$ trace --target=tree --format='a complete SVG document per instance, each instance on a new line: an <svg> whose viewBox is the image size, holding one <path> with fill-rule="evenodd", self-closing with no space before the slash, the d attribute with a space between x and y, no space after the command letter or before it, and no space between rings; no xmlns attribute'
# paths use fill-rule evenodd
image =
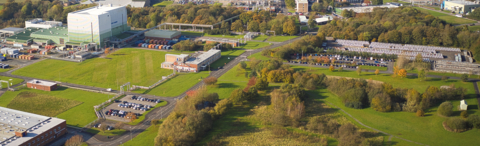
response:
<svg viewBox="0 0 480 146"><path fill-rule="evenodd" d="M380 71L381 70L377 69L375 71L375 75L378 75Z"/></svg>
<svg viewBox="0 0 480 146"><path fill-rule="evenodd" d="M461 79L463 82L467 82L468 80L468 75L467 74L463 74L461 77Z"/></svg>
<svg viewBox="0 0 480 146"><path fill-rule="evenodd" d="M248 23L248 30L251 32L259 32L260 31L259 24L259 23L255 21L252 21Z"/></svg>
<svg viewBox="0 0 480 146"><path fill-rule="evenodd" d="M315 81L313 79L309 79L306 84L305 87L306 88L310 90L314 90L316 87Z"/></svg>
<svg viewBox="0 0 480 146"><path fill-rule="evenodd" d="M317 3L313 3L311 7L312 11L321 12L324 8L322 5L322 4L315 2Z"/></svg>
<svg viewBox="0 0 480 146"><path fill-rule="evenodd" d="M107 130L107 126L109 126L105 123L101 123L100 125L101 126L97 128L103 133Z"/></svg>
<svg viewBox="0 0 480 146"><path fill-rule="evenodd" d="M402 79L403 78L407 76L407 71L404 69L400 69L398 72L398 77L399 75Z"/></svg>
<svg viewBox="0 0 480 146"><path fill-rule="evenodd" d="M240 61L240 65L238 67L242 69L243 70L244 70L248 67L247 66L246 62L242 61L241 63Z"/></svg>
<svg viewBox="0 0 480 146"><path fill-rule="evenodd" d="M233 31L240 32L244 31L243 25L241 21L242 20L237 20L232 24L231 29Z"/></svg>
<svg viewBox="0 0 480 146"><path fill-rule="evenodd" d="M333 72L335 69L336 68L332 65L330 65L329 70Z"/></svg>
<svg viewBox="0 0 480 146"><path fill-rule="evenodd" d="M255 86L258 90L266 90L268 87L269 82L265 79L263 78L258 78L256 83Z"/></svg>
<svg viewBox="0 0 480 146"><path fill-rule="evenodd" d="M415 58L415 62L419 63L423 62L423 58L421 53L418 53Z"/></svg>
<svg viewBox="0 0 480 146"><path fill-rule="evenodd" d="M298 31L298 29L296 25L295 26L295 21L290 19L288 20L285 22L284 21L283 28L283 32L284 32L290 35L295 35Z"/></svg>
<svg viewBox="0 0 480 146"><path fill-rule="evenodd" d="M467 125L466 121L460 118L456 117L450 117L452 118L448 118L445 122L448 127L455 131L459 130L463 130L467 129Z"/></svg>
<svg viewBox="0 0 480 146"><path fill-rule="evenodd" d="M419 109L418 111L417 109L416 116L420 117L424 117L424 113L425 114L423 110L421 109Z"/></svg>
<svg viewBox="0 0 480 146"><path fill-rule="evenodd" d="M265 21L261 23L260 22L259 28L260 32L265 33L266 33L267 29L268 31L268 26L266 22Z"/></svg>
<svg viewBox="0 0 480 146"><path fill-rule="evenodd" d="M313 19L317 16L316 15L315 13L311 13L309 17L308 24L308 25L310 29L315 28L315 27L317 24L315 19Z"/></svg>
<svg viewBox="0 0 480 146"><path fill-rule="evenodd" d="M391 110L391 106L392 104L390 96L387 95L389 94L382 93L381 94L377 94L372 100L371 105L374 110L382 112L387 112Z"/></svg>
<svg viewBox="0 0 480 146"><path fill-rule="evenodd" d="M440 105L437 110L437 113L440 115L447 116L447 117L451 115L453 112L453 104L451 102L447 101L445 102L444 102L441 104Z"/></svg>
<svg viewBox="0 0 480 146"><path fill-rule="evenodd" d="M447 81L448 79L448 77L446 76L442 76L441 79L443 81Z"/></svg>
<svg viewBox="0 0 480 146"><path fill-rule="evenodd" d="M473 114L469 116L468 115L467 121L469 125L477 129L480 129L480 117L479 115L475 115Z"/></svg>
<svg viewBox="0 0 480 146"><path fill-rule="evenodd" d="M343 67L339 67L338 71L341 72L343 71Z"/></svg>
<svg viewBox="0 0 480 146"><path fill-rule="evenodd" d="M155 119L151 120L151 126L155 126L156 128L157 124L160 124L160 120L158 119ZM118 123L117 122L117 124L118 124ZM117 127L117 129L118 129L118 128Z"/></svg>
<svg viewBox="0 0 480 146"><path fill-rule="evenodd" d="M360 76L362 71L361 66L358 66L356 71L359 76Z"/></svg>
<svg viewBox="0 0 480 146"><path fill-rule="evenodd" d="M237 89L235 90L231 93L231 94L229 98L232 102L234 104L240 105L245 100L245 96L243 91L241 89Z"/></svg>
<svg viewBox="0 0 480 146"><path fill-rule="evenodd" d="M469 116L467 111L465 110L466 111L462 111L460 115L461 117L466 119L467 117L468 119L468 115Z"/></svg>
<svg viewBox="0 0 480 146"><path fill-rule="evenodd" d="M209 77L204 79L204 83L208 85L215 85L217 82L217 78L213 77Z"/></svg>
<svg viewBox="0 0 480 146"><path fill-rule="evenodd" d="M73 136L65 142L65 146L81 146L84 141L83 136L81 135L75 135Z"/></svg>
<svg viewBox="0 0 480 146"><path fill-rule="evenodd" d="M424 69L421 69L418 74L418 79L423 80L426 78L426 74Z"/></svg>
<svg viewBox="0 0 480 146"><path fill-rule="evenodd" d="M116 130L117 129L121 129L124 125L124 123L122 122L117 122L115 125ZM154 121L153 119L152 121ZM158 123L158 120L157 121Z"/></svg>
<svg viewBox="0 0 480 146"><path fill-rule="evenodd" d="M137 119L137 115L136 114L132 112L128 112L125 117L125 119L127 119L131 122L132 122Z"/></svg>

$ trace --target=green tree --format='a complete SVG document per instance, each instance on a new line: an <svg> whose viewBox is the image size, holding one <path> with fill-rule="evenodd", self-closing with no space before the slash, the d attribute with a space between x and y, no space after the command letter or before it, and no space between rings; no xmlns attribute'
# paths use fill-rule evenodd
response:
<svg viewBox="0 0 480 146"><path fill-rule="evenodd" d="M479 129L480 129L480 117L479 115L471 114L473 115L469 115L467 119L468 124L473 127Z"/></svg>
<svg viewBox="0 0 480 146"><path fill-rule="evenodd" d="M232 24L231 29L233 31L240 32L244 31L243 25L241 21L242 20L237 20Z"/></svg>
<svg viewBox="0 0 480 146"><path fill-rule="evenodd" d="M421 69L418 74L418 79L423 80L426 78L426 74L424 69Z"/></svg>
<svg viewBox="0 0 480 146"><path fill-rule="evenodd" d="M260 31L258 22L254 21L252 21L248 23L248 30L251 32L259 32Z"/></svg>
<svg viewBox="0 0 480 146"><path fill-rule="evenodd" d="M265 21L261 23L260 24L259 28L260 32L265 33L266 33L266 32L268 29L268 25Z"/></svg>
<svg viewBox="0 0 480 146"><path fill-rule="evenodd" d="M444 102L441 104L440 105L437 110L437 113L440 115L447 116L447 117L451 115L453 112L453 104L451 102L447 101L445 102Z"/></svg>
<svg viewBox="0 0 480 146"><path fill-rule="evenodd" d="M261 90L266 90L268 87L269 83L266 79L262 78L258 78L255 85L256 89Z"/></svg>
<svg viewBox="0 0 480 146"><path fill-rule="evenodd" d="M285 0L285 3L288 8L295 8L295 4L296 6L295 1L296 0Z"/></svg>
<svg viewBox="0 0 480 146"><path fill-rule="evenodd" d="M461 79L463 82L467 82L468 80L468 75L467 74L463 74L461 77Z"/></svg>
<svg viewBox="0 0 480 146"><path fill-rule="evenodd" d="M320 3L313 3L311 7L312 11L321 12L324 8L322 4Z"/></svg>
<svg viewBox="0 0 480 146"><path fill-rule="evenodd" d="M316 15L315 13L311 13L309 17L308 24L308 25L310 29L314 28L317 24L315 19L314 19Z"/></svg>
<svg viewBox="0 0 480 146"><path fill-rule="evenodd" d="M238 89L234 90L231 94L229 98L232 102L234 104L236 104L241 105L244 100L245 102L245 94L242 89Z"/></svg>
<svg viewBox="0 0 480 146"><path fill-rule="evenodd" d="M356 71L359 76L360 76L362 71L361 66L358 66Z"/></svg>
<svg viewBox="0 0 480 146"><path fill-rule="evenodd" d="M32 3L31 2L27 2L22 8L21 10L22 14L26 15L30 15L32 11Z"/></svg>

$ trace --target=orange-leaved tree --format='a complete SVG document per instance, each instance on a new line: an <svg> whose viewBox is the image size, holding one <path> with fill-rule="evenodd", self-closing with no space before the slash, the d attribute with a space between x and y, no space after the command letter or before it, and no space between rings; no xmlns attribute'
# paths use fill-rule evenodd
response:
<svg viewBox="0 0 480 146"><path fill-rule="evenodd" d="M398 77L399 75L402 79L403 78L407 76L407 71L404 69L400 69L398 72Z"/></svg>

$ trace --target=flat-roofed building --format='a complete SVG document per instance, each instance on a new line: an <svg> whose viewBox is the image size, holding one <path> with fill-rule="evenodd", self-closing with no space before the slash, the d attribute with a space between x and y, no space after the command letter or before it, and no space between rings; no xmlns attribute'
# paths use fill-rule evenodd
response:
<svg viewBox="0 0 480 146"><path fill-rule="evenodd" d="M211 49L210 51L204 52L196 57L184 54L179 55L167 54L166 55L166 61L162 63L162 68L171 69L175 69L176 71L191 72L199 72L199 71L207 69L208 65L209 65L217 60L221 57L221 50L217 50Z"/></svg>
<svg viewBox="0 0 480 146"><path fill-rule="evenodd" d="M0 118L0 128L2 131L0 134L0 145L7 146L41 146L46 145L62 136L67 132L67 128L66 121L62 119L54 118L21 111L7 108L3 107L0 107L0 116L3 118Z"/></svg>
<svg viewBox="0 0 480 146"><path fill-rule="evenodd" d="M53 82L44 81L33 79L35 80L28 81L27 83L27 87L29 88L41 90L47 91L51 91L56 89L57 88L57 84Z"/></svg>
<svg viewBox="0 0 480 146"><path fill-rule="evenodd" d="M303 13L307 13L309 8L308 0L296 0L296 12Z"/></svg>
<svg viewBox="0 0 480 146"><path fill-rule="evenodd" d="M179 31L161 30L157 30L155 29L153 30L152 30L145 32L145 37L146 39L163 40L171 40L180 38L181 34L181 32Z"/></svg>
<svg viewBox="0 0 480 146"><path fill-rule="evenodd" d="M9 37L13 35L18 33L23 32L24 28L8 27L7 28L1 29L0 30L1 37Z"/></svg>
<svg viewBox="0 0 480 146"><path fill-rule="evenodd" d="M451 11L458 14L466 14L473 11L476 8L480 7L480 3L477 1L473 2L469 1L443 1L442 5L441 3L441 8L445 10Z"/></svg>
<svg viewBox="0 0 480 146"><path fill-rule="evenodd" d="M189 55L187 54L182 54L178 55L172 54L166 54L165 57L165 62L162 63L161 68L172 69L173 69L175 64L180 65L186 61L189 57Z"/></svg>
<svg viewBox="0 0 480 146"><path fill-rule="evenodd" d="M62 26L62 22L58 21L45 21L41 18L36 18L34 19L25 21L25 28L42 28L46 29L51 28L57 26Z"/></svg>

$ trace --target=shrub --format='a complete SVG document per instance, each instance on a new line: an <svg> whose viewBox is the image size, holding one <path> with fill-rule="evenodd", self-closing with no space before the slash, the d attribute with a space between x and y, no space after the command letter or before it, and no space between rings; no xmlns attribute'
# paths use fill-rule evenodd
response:
<svg viewBox="0 0 480 146"><path fill-rule="evenodd" d="M261 78L259 78L256 83L255 86L258 90L266 90L268 87L269 82L266 81L268 80Z"/></svg>
<svg viewBox="0 0 480 146"><path fill-rule="evenodd" d="M460 130L467 129L467 125L466 121L460 118L456 117L452 117L450 118L449 118L445 121L447 126L453 130Z"/></svg>
<svg viewBox="0 0 480 146"><path fill-rule="evenodd" d="M468 80L468 75L467 74L463 74L461 77L461 79L463 82L467 82Z"/></svg>
<svg viewBox="0 0 480 146"><path fill-rule="evenodd" d="M78 146L82 145L82 144L84 140L82 135L76 135L72 137L65 142L65 146Z"/></svg>
<svg viewBox="0 0 480 146"><path fill-rule="evenodd" d="M391 99L389 95L385 93L380 93L382 94L378 94L372 99L371 104L372 108L377 111L383 112L387 112L391 110L392 106L391 106L392 104Z"/></svg>
<svg viewBox="0 0 480 146"><path fill-rule="evenodd" d="M216 84L217 80L217 78L213 77L209 77L205 79L204 78L204 83L208 85L212 85Z"/></svg>
<svg viewBox="0 0 480 146"><path fill-rule="evenodd" d="M447 76L443 76L442 75L441 80L444 81L448 80L448 77Z"/></svg>
<svg viewBox="0 0 480 146"><path fill-rule="evenodd" d="M461 115L462 118L467 118L468 116L468 112L466 111L462 111L460 115Z"/></svg>
<svg viewBox="0 0 480 146"><path fill-rule="evenodd" d="M478 115L470 115L469 117L468 115L467 121L470 126L474 128L480 129L480 116Z"/></svg>
<svg viewBox="0 0 480 146"><path fill-rule="evenodd" d="M418 111L417 109L416 116L420 117L424 117L425 114L423 110L421 109L419 109Z"/></svg>
<svg viewBox="0 0 480 146"><path fill-rule="evenodd" d="M343 71L343 67L339 67L338 71L341 72Z"/></svg>
<svg viewBox="0 0 480 146"><path fill-rule="evenodd" d="M437 110L437 113L441 115L449 117L447 116L450 116L453 112L453 106L451 102L447 101L445 102L443 102L439 107Z"/></svg>
<svg viewBox="0 0 480 146"><path fill-rule="evenodd" d="M124 125L124 123L122 122L118 122L115 124L115 128L117 129L121 129ZM154 125L159 122L158 121L158 120L153 120L152 119L151 124Z"/></svg>
<svg viewBox="0 0 480 146"><path fill-rule="evenodd" d="M335 69L336 68L332 65L330 65L329 70L333 72Z"/></svg>
<svg viewBox="0 0 480 146"><path fill-rule="evenodd" d="M316 86L313 79L311 79L307 81L305 88L310 89L308 90L313 90L317 87Z"/></svg>

